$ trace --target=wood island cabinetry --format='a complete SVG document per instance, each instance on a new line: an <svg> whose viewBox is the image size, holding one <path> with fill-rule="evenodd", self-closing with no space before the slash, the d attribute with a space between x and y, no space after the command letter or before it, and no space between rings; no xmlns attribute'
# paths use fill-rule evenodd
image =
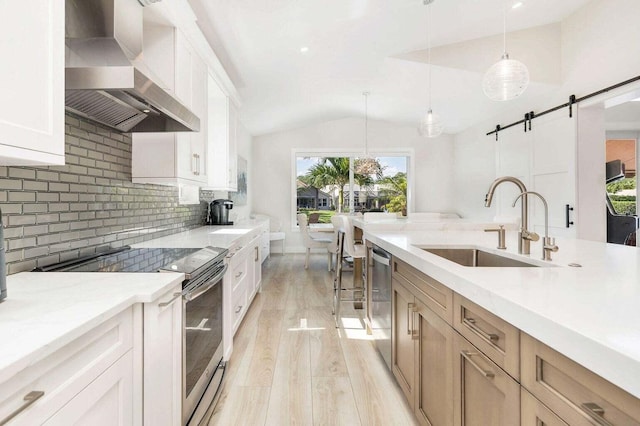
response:
<svg viewBox="0 0 640 426"><path fill-rule="evenodd" d="M419 423L432 426L513 425L537 426L590 425L640 425L640 400L535 339L485 309L456 293L437 281L394 257L392 277L392 372L414 412Z"/></svg>
<svg viewBox="0 0 640 426"><path fill-rule="evenodd" d="M405 263L393 260L392 301L392 371L421 425L447 425L453 422L453 375L452 354L454 331L448 323L431 309L430 304L446 317L451 317L451 292L439 283L425 276L421 277L419 272ZM407 277L418 278L411 281Z"/></svg>

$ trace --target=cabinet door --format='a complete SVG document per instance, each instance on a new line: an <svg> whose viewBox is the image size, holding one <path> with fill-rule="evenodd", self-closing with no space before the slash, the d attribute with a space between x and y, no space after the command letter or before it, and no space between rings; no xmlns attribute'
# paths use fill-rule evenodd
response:
<svg viewBox="0 0 640 426"><path fill-rule="evenodd" d="M194 55L192 63L192 112L200 118L200 131L188 133L191 140L191 153L195 158L195 180L201 183L207 183L207 172L206 151L207 133L208 129L207 122L207 104L208 94L207 89L208 71L205 63L198 57Z"/></svg>
<svg viewBox="0 0 640 426"><path fill-rule="evenodd" d="M400 387L404 393L412 408L414 400L415 365L414 342L415 334L413 321L414 317L413 313L416 309L414 298L410 291L402 284L394 279L392 282L392 371Z"/></svg>
<svg viewBox="0 0 640 426"><path fill-rule="evenodd" d="M144 350L144 399L143 403L144 425L175 425L181 423L182 397L183 339L182 340L183 303L181 297L173 298L183 290L180 283L153 303L145 303L144 308L143 330Z"/></svg>
<svg viewBox="0 0 640 426"><path fill-rule="evenodd" d="M228 188L232 191L237 191L238 188L237 183L237 137L238 115L237 109L235 107L232 102L229 102L229 125L228 170Z"/></svg>
<svg viewBox="0 0 640 426"><path fill-rule="evenodd" d="M510 426L520 424L520 387L518 383L463 337L455 332L454 337L454 382L454 424L460 426L484 426L488 425L497 426Z"/></svg>
<svg viewBox="0 0 640 426"><path fill-rule="evenodd" d="M416 388L414 404L414 409L416 417L421 424L430 426L451 425L453 420L453 337L455 333L453 328L426 306L418 301L414 319L417 329L418 340L416 342Z"/></svg>
<svg viewBox="0 0 640 426"><path fill-rule="evenodd" d="M47 426L59 425L64 426L73 424L98 426L121 425L134 425L133 372L133 352L129 351L90 384L79 393L43 424Z"/></svg>
<svg viewBox="0 0 640 426"><path fill-rule="evenodd" d="M4 59L0 71L0 90L3 100L0 104L0 164L13 165L64 164L64 147L65 135L64 112L64 3L57 0L45 0L37 2L0 1L0 53Z"/></svg>

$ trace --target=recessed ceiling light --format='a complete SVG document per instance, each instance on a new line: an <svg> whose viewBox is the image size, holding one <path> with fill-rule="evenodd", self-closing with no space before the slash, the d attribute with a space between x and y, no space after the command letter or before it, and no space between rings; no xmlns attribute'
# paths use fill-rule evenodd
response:
<svg viewBox="0 0 640 426"><path fill-rule="evenodd" d="M305 46L306 47L301 47L300 50L301 53L307 53L309 50L309 48Z"/></svg>
<svg viewBox="0 0 640 426"><path fill-rule="evenodd" d="M512 5L512 9L516 9L522 6L523 6L523 2L519 1L517 2Z"/></svg>

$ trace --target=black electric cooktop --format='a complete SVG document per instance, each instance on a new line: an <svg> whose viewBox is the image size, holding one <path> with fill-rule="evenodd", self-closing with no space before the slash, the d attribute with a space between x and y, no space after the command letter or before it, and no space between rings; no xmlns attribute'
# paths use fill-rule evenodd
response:
<svg viewBox="0 0 640 426"><path fill-rule="evenodd" d="M210 247L202 249L198 248L145 248L133 249L127 246L122 248L111 250L80 258L38 268L37 271L48 272L157 272L163 269L188 273L210 262L215 261L224 256L228 250Z"/></svg>

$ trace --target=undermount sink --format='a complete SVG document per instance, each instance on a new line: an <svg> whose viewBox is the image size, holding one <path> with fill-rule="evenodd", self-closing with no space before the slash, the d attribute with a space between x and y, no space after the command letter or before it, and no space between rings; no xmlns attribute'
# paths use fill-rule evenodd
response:
<svg viewBox="0 0 640 426"><path fill-rule="evenodd" d="M538 265L528 263L488 252L479 249L469 248L423 248L421 249L466 267L538 267Z"/></svg>

